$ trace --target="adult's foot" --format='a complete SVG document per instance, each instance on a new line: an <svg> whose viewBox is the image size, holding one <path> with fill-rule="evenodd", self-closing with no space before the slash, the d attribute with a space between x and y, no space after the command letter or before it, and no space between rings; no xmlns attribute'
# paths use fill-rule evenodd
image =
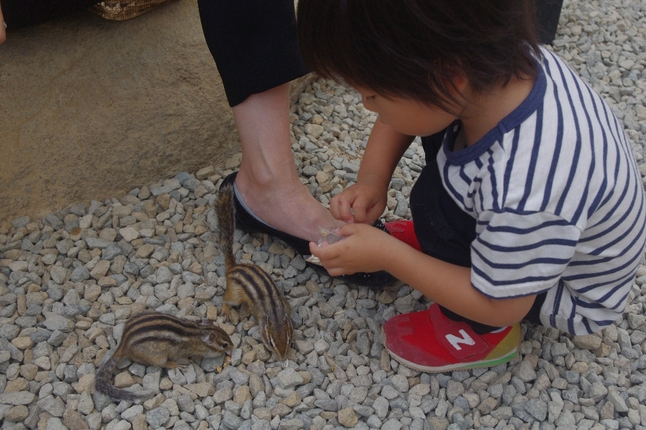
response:
<svg viewBox="0 0 646 430"><path fill-rule="evenodd" d="M317 241L319 237L319 226L331 230L339 227L344 223L333 218L329 210L312 196L306 186L301 183L297 176L296 180L278 178L258 180L240 169L235 179L236 187L238 192L250 211L265 223L278 230L308 241Z"/></svg>

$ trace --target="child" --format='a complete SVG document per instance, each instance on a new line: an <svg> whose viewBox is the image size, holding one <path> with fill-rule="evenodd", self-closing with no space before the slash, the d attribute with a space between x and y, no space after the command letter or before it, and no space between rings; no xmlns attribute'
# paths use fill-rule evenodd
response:
<svg viewBox="0 0 646 430"><path fill-rule="evenodd" d="M329 208L335 217L348 223L338 230L344 240L319 247L312 243L310 249L332 275L385 270L434 301L427 311L395 316L383 325L385 347L396 360L417 370L435 372L501 364L515 357L521 334L518 322L525 320L575 334L594 333L613 323L623 313L645 245L645 201L642 183L629 143L609 106L556 56L536 43L533 2L523 0L300 0L298 8L299 41L306 65L319 75L348 83L361 93L365 107L378 113L355 184L333 198ZM411 193L410 204L415 230L422 252L369 225L383 213L391 174L415 135L422 137L427 162Z"/></svg>

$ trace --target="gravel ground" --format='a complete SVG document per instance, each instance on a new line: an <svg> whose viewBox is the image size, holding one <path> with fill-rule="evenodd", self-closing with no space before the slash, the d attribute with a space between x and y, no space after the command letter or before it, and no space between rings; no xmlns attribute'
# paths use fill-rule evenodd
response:
<svg viewBox="0 0 646 430"><path fill-rule="evenodd" d="M406 287L392 293L345 285L314 273L289 247L264 235L239 235L238 260L251 260L272 274L292 305L296 340L292 358L286 363L274 361L263 347L256 323L243 311L223 325L236 344L229 364L221 358L202 360L179 372L126 363L114 378L119 387L140 384L159 393L141 404L114 403L92 390L97 365L118 339L127 317L146 308L183 316L217 318L224 290L223 261L215 244L216 219L212 206L220 180L240 163L237 155L223 166L209 167L136 189L122 198L76 205L36 221L24 216L0 226L0 416L2 428L77 429L171 428L176 429L293 429L380 428L385 430L494 428L499 429L646 429L646 328L644 310L646 299L646 266L641 266L624 317L598 335L574 337L544 327L524 326L520 356L510 363L487 369L439 374L419 373L400 366L385 353L379 334L382 323L393 315L426 308L424 297ZM646 2L637 0L566 1L554 48L610 103L624 124L642 170L646 174L643 156L646 143ZM295 156L303 180L323 204L355 179L361 153L374 117L363 109L357 93L321 79L304 92L292 112ZM412 185L423 165L422 149L414 144L406 153L395 174L389 196L387 220L410 216L407 200Z"/></svg>

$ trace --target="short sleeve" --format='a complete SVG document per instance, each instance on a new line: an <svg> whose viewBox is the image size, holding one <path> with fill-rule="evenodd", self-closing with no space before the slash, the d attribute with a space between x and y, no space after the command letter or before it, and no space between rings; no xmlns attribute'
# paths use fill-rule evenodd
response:
<svg viewBox="0 0 646 430"><path fill-rule="evenodd" d="M473 286L485 295L494 298L506 298L523 296L541 293L555 285L574 256L581 233L580 229L557 216L549 213L537 212L526 213L513 211L495 212L481 213L478 222L478 234L471 247L472 267L471 279Z"/></svg>

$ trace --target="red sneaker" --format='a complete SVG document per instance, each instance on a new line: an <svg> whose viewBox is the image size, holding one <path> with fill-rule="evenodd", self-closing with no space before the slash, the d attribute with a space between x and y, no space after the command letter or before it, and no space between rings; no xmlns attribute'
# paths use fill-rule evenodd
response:
<svg viewBox="0 0 646 430"><path fill-rule="evenodd" d="M521 335L519 323L482 335L476 334L467 323L454 321L444 315L437 304L433 303L428 310L395 316L384 323L383 330L385 347L394 359L411 368L426 372L441 372L493 366L507 362L516 357Z"/></svg>
<svg viewBox="0 0 646 430"><path fill-rule="evenodd" d="M415 234L413 221L407 220L398 220L385 223L385 229L394 237L404 242L419 251L421 251L421 247L417 239Z"/></svg>

